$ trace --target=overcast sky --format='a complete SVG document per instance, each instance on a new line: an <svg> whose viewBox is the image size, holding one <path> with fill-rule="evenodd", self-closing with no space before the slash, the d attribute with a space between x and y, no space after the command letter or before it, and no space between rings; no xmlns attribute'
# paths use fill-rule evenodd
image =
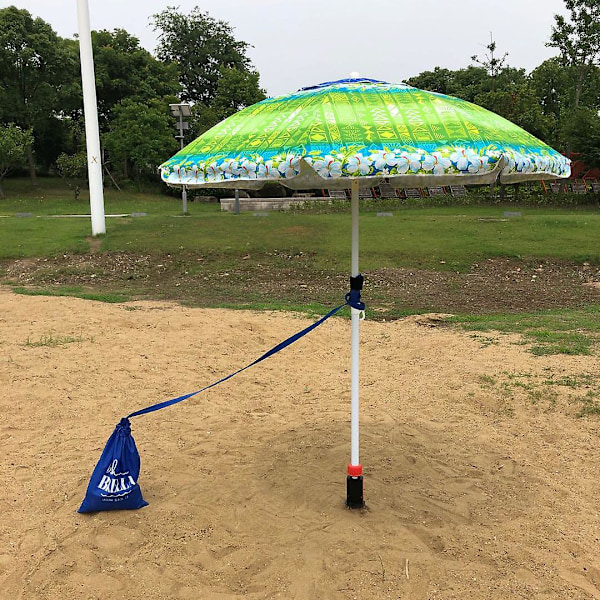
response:
<svg viewBox="0 0 600 600"><path fill-rule="evenodd" d="M346 77L357 71L362 76L396 83L436 66L454 69L469 66L473 54L483 54L492 31L499 53L509 52L508 63L512 66L531 70L556 53L555 49L545 47L556 13L567 13L563 0L504 0L498 3L469 0L451 2L443 0L229 0L222 2L199 0L89 0L91 29L109 29L122 28L139 38L142 45L153 53L156 46L156 35L151 26L151 16L170 5L178 6L186 14L196 5L215 18L226 21L234 28L235 37L252 45L248 53L261 77L261 84L270 96L287 93L308 85ZM77 31L76 0L0 0L0 7L14 5L46 20L62 37L72 37Z"/></svg>

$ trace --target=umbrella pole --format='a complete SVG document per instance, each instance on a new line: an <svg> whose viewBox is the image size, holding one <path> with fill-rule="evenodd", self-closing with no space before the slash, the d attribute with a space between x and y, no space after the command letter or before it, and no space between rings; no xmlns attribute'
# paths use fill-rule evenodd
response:
<svg viewBox="0 0 600 600"><path fill-rule="evenodd" d="M362 467L359 460L359 351L360 329L360 311L352 306L351 311L351 460L348 466L347 483L347 496L346 505L350 508L362 508L364 504ZM353 179L351 185L352 240L351 244L351 287L355 287L352 279L360 277L359 268L359 183L358 179Z"/></svg>

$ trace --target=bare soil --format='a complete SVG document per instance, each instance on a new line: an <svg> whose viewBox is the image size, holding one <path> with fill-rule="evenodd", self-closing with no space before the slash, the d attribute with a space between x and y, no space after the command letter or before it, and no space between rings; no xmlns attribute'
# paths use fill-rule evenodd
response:
<svg viewBox="0 0 600 600"><path fill-rule="evenodd" d="M316 268L310 255L273 255L237 257L225 260L221 257L206 257L186 253L162 255L140 255L118 252L6 261L0 264L0 281L33 287L70 286L77 285L98 293L109 292L123 293L133 299L166 299L206 307L278 303L282 305L335 304L342 299L348 288L348 275L337 271ZM495 258L474 263L468 272L411 268L389 268L366 272L364 297L375 318L391 318L411 312L490 313L576 307L600 300L600 268L595 265L543 260Z"/></svg>

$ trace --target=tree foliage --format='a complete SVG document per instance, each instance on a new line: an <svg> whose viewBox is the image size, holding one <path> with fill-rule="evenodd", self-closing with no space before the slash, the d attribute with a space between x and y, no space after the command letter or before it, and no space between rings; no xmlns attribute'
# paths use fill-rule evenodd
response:
<svg viewBox="0 0 600 600"><path fill-rule="evenodd" d="M573 69L576 72L574 106L579 107L584 82L593 67L600 67L600 2L596 0L565 0L566 7L570 12L570 21L561 15L555 15L555 22L548 46L557 48L560 53L562 64Z"/></svg>
<svg viewBox="0 0 600 600"><path fill-rule="evenodd" d="M421 89L432 91L454 96L468 101L473 102L478 95L492 90L492 86L489 75L483 67L468 66L469 67L453 71L437 67L432 71L426 71L407 80L408 84Z"/></svg>
<svg viewBox="0 0 600 600"><path fill-rule="evenodd" d="M259 75L252 67L246 52L249 46L246 42L237 40L229 23L215 19L197 7L188 15L181 14L176 8L170 7L154 16L154 29L159 32L158 57L177 66L182 90L181 99L194 105L191 126L186 139L199 135L222 119L241 109L265 98L265 93L259 86Z"/></svg>
<svg viewBox="0 0 600 600"><path fill-rule="evenodd" d="M60 124L57 120L59 111L59 92L68 77L70 58L64 42L44 20L35 18L27 11L11 6L0 10L0 117L4 123L13 122L25 129L33 129L38 141L37 132L51 128L60 129ZM31 146L27 153L33 152Z"/></svg>
<svg viewBox="0 0 600 600"><path fill-rule="evenodd" d="M265 99L264 91L259 88L259 74L255 71L242 70L235 68L222 67L220 71L220 76L215 97L211 105L219 120L223 119L246 107Z"/></svg>
<svg viewBox="0 0 600 600"><path fill-rule="evenodd" d="M17 125L12 123L5 125L0 124L0 196L4 197L1 183L5 176L13 169L21 165L25 162L28 148L30 148L33 142L33 136L30 130L24 130Z"/></svg>
<svg viewBox="0 0 600 600"><path fill-rule="evenodd" d="M82 185L86 182L88 172L87 165L87 156L86 152L81 151L74 154L61 153L56 160L55 167L56 172L66 181L69 188L73 190L75 200L78 200Z"/></svg>
<svg viewBox="0 0 600 600"><path fill-rule="evenodd" d="M596 112L585 107L580 107L569 113L563 121L561 125L561 133L563 138L574 153L590 167L600 167L600 118Z"/></svg>
<svg viewBox="0 0 600 600"><path fill-rule="evenodd" d="M101 131L107 130L110 122L113 108L126 99L132 99L143 102L158 98L175 97L180 91L177 69L174 65L161 62L140 46L139 39L122 29L92 31L92 40L98 109ZM64 91L63 99L66 112L74 119L82 118L82 94L80 70L79 45L76 40L68 40L72 61L73 71L71 75L70 84Z"/></svg>
<svg viewBox="0 0 600 600"><path fill-rule="evenodd" d="M432 71L427 71L408 80L409 84L419 88L451 95L477 104L497 113L525 129L534 135L543 139L547 138L556 123L554 117L544 113L528 77L524 70L507 67L493 74L484 67L469 67L455 71L437 68Z"/></svg>
<svg viewBox="0 0 600 600"><path fill-rule="evenodd" d="M209 106L217 94L222 68L250 71L250 62L245 52L249 46L246 42L235 40L231 26L227 23L213 18L195 6L190 15L181 14L175 7L169 7L163 11L154 15L154 29L159 32L157 54L160 59L177 65L180 81L183 87L182 100L192 102L202 102Z"/></svg>
<svg viewBox="0 0 600 600"><path fill-rule="evenodd" d="M173 122L167 102L155 99L151 100L145 103L127 99L120 103L115 109L110 131L105 135L105 144L113 162L120 162L126 172L130 163L133 167L139 183L143 174L155 175L158 167L168 156L177 150L177 143L174 137Z"/></svg>
<svg viewBox="0 0 600 600"><path fill-rule="evenodd" d="M30 12L11 6L0 10L0 106L3 120L10 120L24 127L29 127L54 112L59 88L67 76L68 53L63 42L46 22L38 18L33 18Z"/></svg>
<svg viewBox="0 0 600 600"><path fill-rule="evenodd" d="M571 76L568 69L563 66L558 58L552 58L544 62L531 72L531 86L536 97L544 114L551 115L558 118L563 110L567 109L570 103L569 97L572 91Z"/></svg>
<svg viewBox="0 0 600 600"><path fill-rule="evenodd" d="M555 125L555 121L552 117L543 113L538 100L530 87L525 85L510 89L498 90L480 94L475 99L476 103L500 115L541 139L547 139Z"/></svg>
<svg viewBox="0 0 600 600"><path fill-rule="evenodd" d="M562 17L556 16L557 24L552 33L550 45L561 45L561 56L547 60L530 73L505 65L504 60L495 58L496 44L492 41L487 48L489 52L485 59L472 58L481 64L454 71L437 67L410 79L408 83L417 87L451 95L473 102L497 113L525 129L542 140L567 153L574 151L592 161L596 155L594 149L597 145L596 124L600 103L600 69L598 65L598 41L594 42L594 32L600 25L600 3L596 0L566 0L567 7L572 11L573 23L569 23ZM586 42L581 38L585 31L589 38Z"/></svg>
<svg viewBox="0 0 600 600"><path fill-rule="evenodd" d="M180 90L177 70L174 65L159 61L139 45L139 40L122 29L111 31L103 30L92 34L99 113L106 123L110 119L111 110L125 99L145 102L169 96L176 96Z"/></svg>
<svg viewBox="0 0 600 600"><path fill-rule="evenodd" d="M487 52L481 57L475 55L471 56L471 60L482 66L490 76L492 79L492 91L495 91L496 82L496 78L503 70L508 56L508 52L505 52L500 58L496 54L497 43L493 40L492 32L490 34L490 42L486 47Z"/></svg>

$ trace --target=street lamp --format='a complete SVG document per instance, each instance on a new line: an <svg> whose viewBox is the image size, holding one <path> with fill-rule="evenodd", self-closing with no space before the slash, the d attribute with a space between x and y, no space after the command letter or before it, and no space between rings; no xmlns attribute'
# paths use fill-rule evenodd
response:
<svg viewBox="0 0 600 600"><path fill-rule="evenodd" d="M180 140L180 148L184 149L184 130L189 130L189 122L183 119L191 117L191 108L189 104L183 103L178 104L174 103L169 105L173 116L179 120L177 126L180 134L174 137ZM186 186L182 186L182 193L183 213L187 215L187 191Z"/></svg>

